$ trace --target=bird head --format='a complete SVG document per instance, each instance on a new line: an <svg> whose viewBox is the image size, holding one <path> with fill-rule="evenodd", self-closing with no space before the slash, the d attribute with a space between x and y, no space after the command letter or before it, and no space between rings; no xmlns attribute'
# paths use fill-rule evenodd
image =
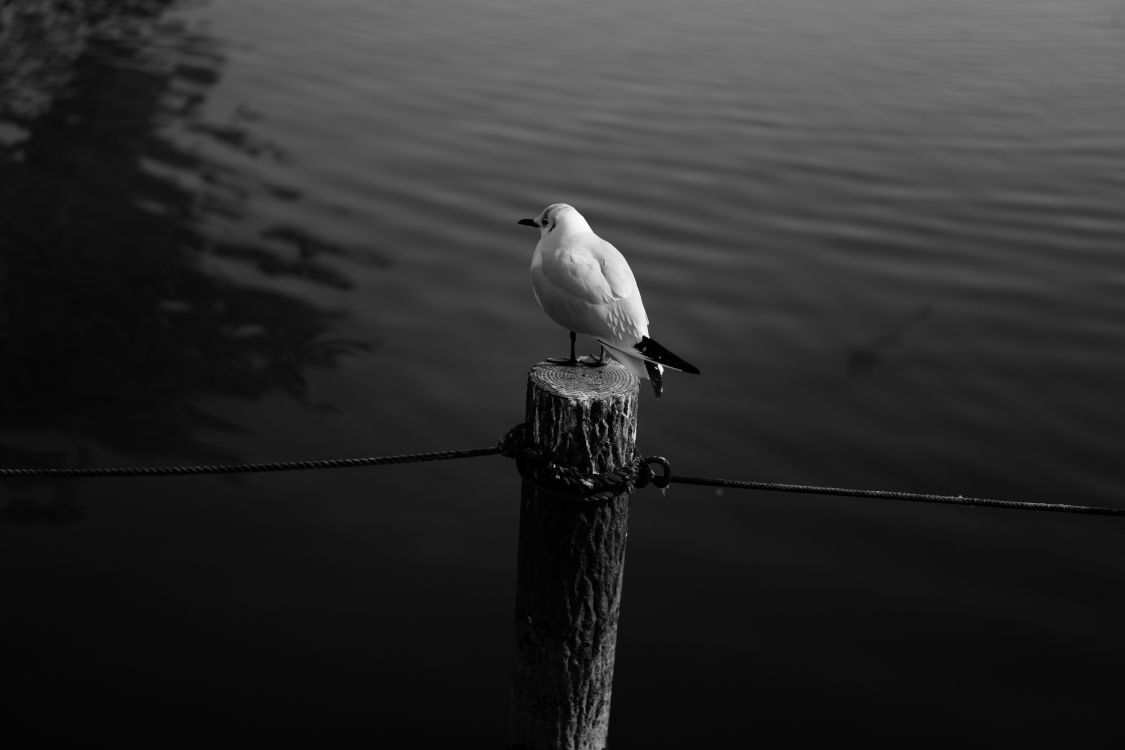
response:
<svg viewBox="0 0 1125 750"><path fill-rule="evenodd" d="M519 224L534 227L540 230L541 237L553 232L560 224L564 229L577 225L588 226L580 214L570 205L563 203L556 203L548 206L534 219L522 219L518 221Z"/></svg>

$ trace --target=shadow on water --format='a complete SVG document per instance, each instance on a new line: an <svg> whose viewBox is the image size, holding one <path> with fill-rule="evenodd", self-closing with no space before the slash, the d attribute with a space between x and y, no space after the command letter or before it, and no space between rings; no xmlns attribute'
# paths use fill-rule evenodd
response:
<svg viewBox="0 0 1125 750"><path fill-rule="evenodd" d="M242 244L210 237L202 227L206 219L241 217L256 185L160 133L169 122L187 122L192 132L256 158L284 158L282 151L252 136L250 115L220 126L192 122L209 89L219 80L224 58L218 44L165 15L175 4L167 0L84 2L0 0L0 352L0 466L83 465L94 445L144 460L239 460L237 455L200 435L244 434L249 428L202 404L209 397L252 401L280 391L313 408L327 408L312 397L305 379L311 368L333 368L342 357L367 350L370 344L332 335L341 315L274 289L231 279L203 266L207 258L224 258L266 276L289 277L322 287L347 288L348 280L320 259L348 252L293 226L274 227L259 243ZM81 517L80 510L62 493L49 508L11 501L0 513L2 521L64 523Z"/></svg>

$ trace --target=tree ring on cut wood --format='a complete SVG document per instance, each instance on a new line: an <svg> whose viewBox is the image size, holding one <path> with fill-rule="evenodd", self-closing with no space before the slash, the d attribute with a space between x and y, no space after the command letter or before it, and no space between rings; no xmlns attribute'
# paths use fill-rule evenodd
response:
<svg viewBox="0 0 1125 750"><path fill-rule="evenodd" d="M540 387L544 388L561 397L588 401L617 395L628 396L638 389L638 381L632 374L616 361L607 358L606 362L603 366L593 367L584 365L572 366L542 362L533 367L530 374L531 379Z"/></svg>

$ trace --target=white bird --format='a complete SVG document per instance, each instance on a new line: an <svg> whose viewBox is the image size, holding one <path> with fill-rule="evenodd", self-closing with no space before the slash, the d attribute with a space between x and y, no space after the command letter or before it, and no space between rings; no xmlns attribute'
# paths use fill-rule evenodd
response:
<svg viewBox="0 0 1125 750"><path fill-rule="evenodd" d="M570 359L553 359L549 361L573 366L579 364L602 365L606 351L640 379L650 379L657 397L662 393L663 367L699 375L699 369L669 351L648 336L648 320L634 276L625 258L613 245L597 236L582 215L569 204L555 203L547 207L534 219L521 219L517 223L537 228L541 234L531 262L532 291L541 307L553 321L570 332ZM603 346L601 359L574 357L576 332L592 336Z"/></svg>

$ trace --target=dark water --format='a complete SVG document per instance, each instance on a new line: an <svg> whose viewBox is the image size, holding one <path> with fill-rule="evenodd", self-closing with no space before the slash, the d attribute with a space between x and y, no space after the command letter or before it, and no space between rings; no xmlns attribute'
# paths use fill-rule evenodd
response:
<svg viewBox="0 0 1125 750"><path fill-rule="evenodd" d="M640 446L688 474L1121 506L1125 475L1125 10L1108 0L601 3L129 2L0 2L0 463L4 466L266 461L488 446L522 417L525 370L567 343L531 299L527 268L535 237L514 222L557 200L572 203L632 260L658 339L703 369L703 377L669 376L664 399L642 398ZM357 727L372 739L500 747L505 736L519 477L504 458L416 466L234 478L84 480L0 485L4 726L108 737L148 731L173 736ZM1125 664L1125 525L1113 519L680 488L634 498L611 735L615 747L688 747L856 739L865 744L1119 745Z"/></svg>

